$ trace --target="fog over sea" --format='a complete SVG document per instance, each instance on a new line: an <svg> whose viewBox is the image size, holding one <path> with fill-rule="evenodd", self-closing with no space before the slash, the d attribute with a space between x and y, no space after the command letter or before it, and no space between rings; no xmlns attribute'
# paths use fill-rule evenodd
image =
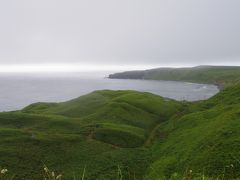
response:
<svg viewBox="0 0 240 180"><path fill-rule="evenodd" d="M185 82L165 81L143 80L130 80L110 79L106 78L107 74L105 71L101 73L55 73L49 74L45 73L41 74L22 74L4 73L0 74L0 111L11 111L20 109L32 103L39 102L60 102L72 99L91 92L97 90L109 89L114 90L134 90L153 93L161 96L178 100L182 100L193 101L206 99L214 95L219 91L217 87L213 85L198 84Z"/></svg>

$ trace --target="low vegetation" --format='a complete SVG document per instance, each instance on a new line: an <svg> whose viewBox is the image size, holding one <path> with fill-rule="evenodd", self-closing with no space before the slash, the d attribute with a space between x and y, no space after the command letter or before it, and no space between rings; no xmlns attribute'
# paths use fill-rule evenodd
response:
<svg viewBox="0 0 240 180"><path fill-rule="evenodd" d="M38 103L30 105L22 110L11 112L0 113L0 163L2 168L11 170L0 175L0 179L7 175L16 179L42 179L44 176L65 179L143 179L147 180L156 179L236 179L240 177L240 153L239 149L240 139L240 84L236 81L227 87L218 94L208 100L196 102L179 102L148 93L132 91L97 91L70 101L61 103ZM51 171L43 171L43 165L55 170L53 175Z"/></svg>
<svg viewBox="0 0 240 180"><path fill-rule="evenodd" d="M44 164L60 173L67 179L71 178L75 173L76 179L80 178L81 173L86 167L86 177L93 179L100 178L110 179L116 177L116 167L121 167L123 176L141 177L151 161L151 154L147 149L142 147L155 125L166 121L172 116L182 110L181 103L171 100L165 100L164 98L148 93L143 93L132 91L104 91L97 91L87 95L67 102L59 103L37 103L29 106L20 111L3 113L0 113L0 132L1 136L0 143L0 163L16 174L15 178L20 179L38 179L42 177L41 170Z"/></svg>

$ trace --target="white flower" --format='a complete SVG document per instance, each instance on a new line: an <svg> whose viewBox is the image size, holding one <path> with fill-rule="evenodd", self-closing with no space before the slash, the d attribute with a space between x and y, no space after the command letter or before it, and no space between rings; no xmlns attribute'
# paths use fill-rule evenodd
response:
<svg viewBox="0 0 240 180"><path fill-rule="evenodd" d="M188 171L191 173L194 171L190 170Z"/></svg>
<svg viewBox="0 0 240 180"><path fill-rule="evenodd" d="M46 167L44 167L44 171L47 172L48 172L48 168Z"/></svg>
<svg viewBox="0 0 240 180"><path fill-rule="evenodd" d="M8 172L8 170L6 169L2 169L1 172L1 174L4 174Z"/></svg>

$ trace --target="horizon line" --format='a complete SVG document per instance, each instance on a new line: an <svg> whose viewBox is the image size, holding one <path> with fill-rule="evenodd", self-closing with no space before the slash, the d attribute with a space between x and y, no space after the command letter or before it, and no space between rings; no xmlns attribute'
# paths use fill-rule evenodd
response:
<svg viewBox="0 0 240 180"><path fill-rule="evenodd" d="M200 66L240 66L240 65L224 65L220 64L210 65L161 65L142 65L144 64L138 65L107 65L91 64L69 63L46 63L38 64L40 63L36 64L4 64L0 65L0 73L50 73L73 72L91 72L122 71L144 70L150 69L161 68L188 68Z"/></svg>

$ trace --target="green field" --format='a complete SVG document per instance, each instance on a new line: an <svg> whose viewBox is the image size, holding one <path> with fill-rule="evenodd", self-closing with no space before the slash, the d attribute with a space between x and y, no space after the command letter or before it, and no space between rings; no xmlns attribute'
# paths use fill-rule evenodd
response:
<svg viewBox="0 0 240 180"><path fill-rule="evenodd" d="M194 102L179 102L148 93L132 91L113 91L107 90L94 92L66 102L58 103L35 103L21 110L13 112L0 112L0 167L9 169L9 175L15 175L15 179L42 179L44 165L63 175L63 179L81 179L84 170L86 179L180 179L184 177L206 177L226 179L240 178L240 84L232 81L227 87L209 100Z"/></svg>

